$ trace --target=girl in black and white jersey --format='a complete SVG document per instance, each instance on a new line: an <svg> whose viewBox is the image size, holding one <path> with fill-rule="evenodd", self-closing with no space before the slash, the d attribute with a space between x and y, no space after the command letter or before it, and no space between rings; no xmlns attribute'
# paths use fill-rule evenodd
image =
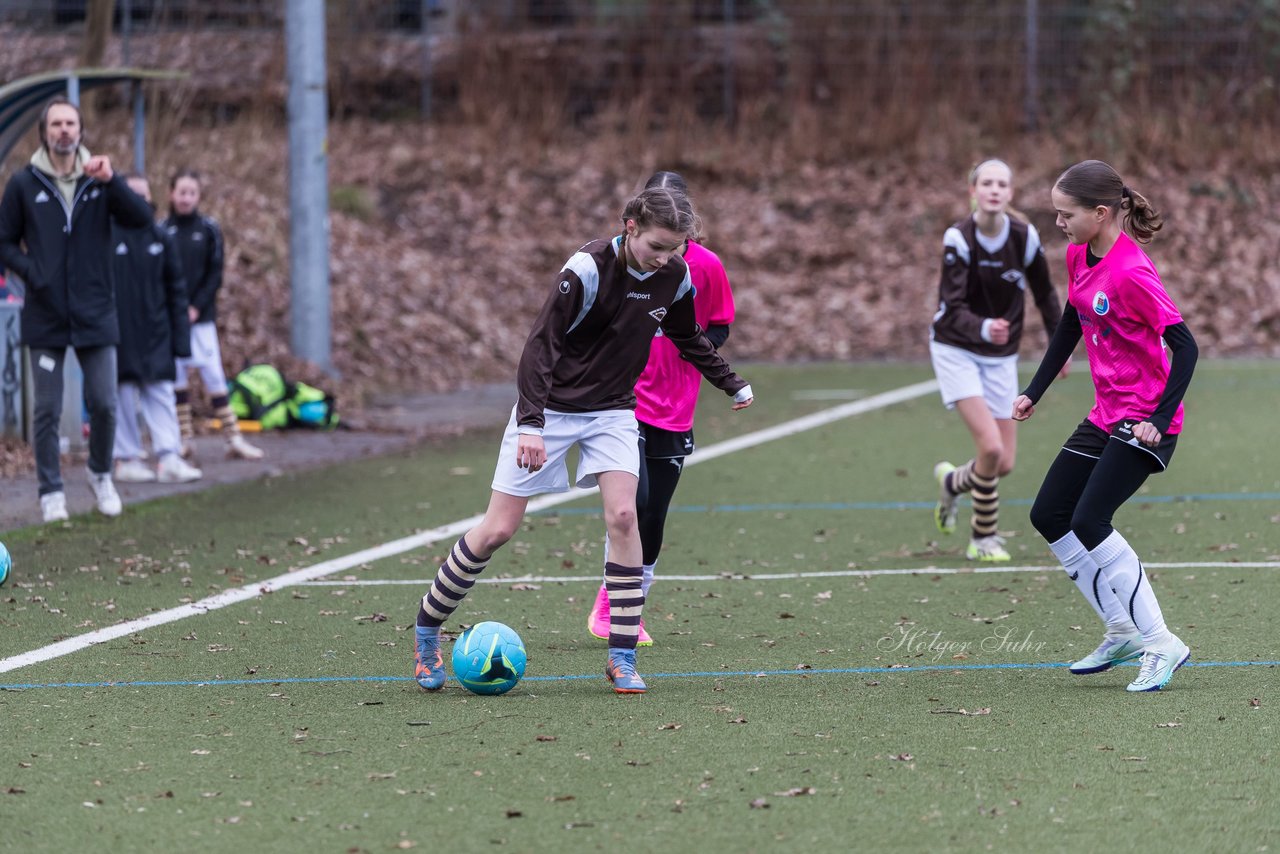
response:
<svg viewBox="0 0 1280 854"><path fill-rule="evenodd" d="M1028 286L1050 336L1062 316L1059 300L1053 289L1038 232L1009 206L1013 195L1011 168L1001 160L991 159L978 164L969 175L969 190L974 213L946 229L938 306L930 329L930 353L945 407L959 411L976 445L974 457L959 467L941 461L933 469L940 493L934 520L941 533L955 532L958 495L972 493L971 539L965 554L971 561L1006 562L1011 558L998 531L998 479L1012 472L1016 456L1016 436L1011 407L1017 392L1017 358L1023 327L1025 295Z"/></svg>
<svg viewBox="0 0 1280 854"><path fill-rule="evenodd" d="M226 439L228 456L249 460L261 460L265 451L243 439L236 416L229 403L229 388L223 364L216 325L217 302L222 283L224 262L222 232L216 221L199 211L202 189L200 174L192 170L180 170L170 180L170 214L161 225L174 241L187 284L191 338L189 357L179 357L176 362L175 398L185 457L192 455L194 431L189 383L190 371L199 371L203 385Z"/></svg>
<svg viewBox="0 0 1280 854"><path fill-rule="evenodd" d="M456 542L421 601L416 624L415 679L425 690L439 690L445 683L439 628L458 608L493 555L519 528L531 496L570 489L566 457L573 446L578 445L577 486L599 485L610 549L604 575L610 610L609 649L605 672L616 693L643 693L647 688L634 663L644 600L642 546L637 524L636 496L640 464L634 387L648 360L651 341L659 331L712 383L733 397L735 410L751 405L752 389L728 367L695 319L693 284L680 252L696 224L692 206L685 195L668 187L645 190L623 208L624 233L611 239L591 241L576 252L559 271L523 350L517 374L518 398L502 442L488 507L481 521Z"/></svg>

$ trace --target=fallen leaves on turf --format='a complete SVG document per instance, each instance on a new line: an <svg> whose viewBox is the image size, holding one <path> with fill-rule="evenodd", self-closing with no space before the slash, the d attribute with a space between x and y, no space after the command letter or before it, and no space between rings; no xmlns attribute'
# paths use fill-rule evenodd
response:
<svg viewBox="0 0 1280 854"><path fill-rule="evenodd" d="M974 716L991 715L991 707L985 707L970 711L963 708L953 710L949 709L933 709L929 710L929 714L949 714L965 716Z"/></svg>

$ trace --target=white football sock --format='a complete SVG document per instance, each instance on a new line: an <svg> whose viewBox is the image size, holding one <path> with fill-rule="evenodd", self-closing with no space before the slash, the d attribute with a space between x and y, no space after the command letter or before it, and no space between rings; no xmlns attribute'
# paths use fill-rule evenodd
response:
<svg viewBox="0 0 1280 854"><path fill-rule="evenodd" d="M606 532L603 549L602 572L601 581L603 587L605 576L607 573L605 566L609 561L609 554L610 540L608 532Z"/></svg>
<svg viewBox="0 0 1280 854"><path fill-rule="evenodd" d="M1161 609L1137 554L1118 531L1114 531L1088 554L1101 570L1142 635L1145 647L1149 648L1163 644L1169 639L1169 633L1164 621Z"/></svg>
<svg viewBox="0 0 1280 854"><path fill-rule="evenodd" d="M1074 532L1069 532L1065 536L1049 545L1070 578L1106 626L1106 636L1111 639L1127 638L1139 632L1107 579Z"/></svg>
<svg viewBox="0 0 1280 854"><path fill-rule="evenodd" d="M647 600L650 588L654 582L656 563L652 564L643 564L642 591Z"/></svg>

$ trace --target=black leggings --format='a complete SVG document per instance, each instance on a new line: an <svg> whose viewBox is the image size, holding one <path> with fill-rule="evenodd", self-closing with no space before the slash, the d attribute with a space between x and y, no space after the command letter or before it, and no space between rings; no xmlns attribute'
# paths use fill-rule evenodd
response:
<svg viewBox="0 0 1280 854"><path fill-rule="evenodd" d="M1091 457L1085 449L1071 450L1073 442L1069 441L1054 461L1045 477L1030 513L1030 520L1039 533L1051 544L1073 531L1087 549L1092 550L1102 543L1113 531L1112 521L1115 511L1137 491L1151 474L1162 470L1160 462L1150 453L1106 436L1101 430L1097 430L1102 440L1095 450L1101 453Z"/></svg>
<svg viewBox="0 0 1280 854"><path fill-rule="evenodd" d="M670 505L680 478L684 462L683 457L657 459L644 457L644 439L640 441L641 461L637 491L637 517L643 555L643 563L650 566L656 562L663 543L665 523Z"/></svg>

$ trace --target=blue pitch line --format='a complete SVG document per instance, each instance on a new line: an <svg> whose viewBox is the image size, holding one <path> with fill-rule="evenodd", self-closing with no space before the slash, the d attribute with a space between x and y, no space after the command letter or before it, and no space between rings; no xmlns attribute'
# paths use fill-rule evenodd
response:
<svg viewBox="0 0 1280 854"><path fill-rule="evenodd" d="M894 674L921 672L997 670L1028 670L1066 668L1069 662L1054 663L1019 663L940 665L921 665L898 667L825 668L754 671L716 671L648 673L645 679L750 677L773 676ZM145 681L115 681L60 683L22 683L0 684L0 691L13 690L72 688L207 687L329 683L392 683L414 681L411 676L350 676L346 677L297 677L283 678ZM1185 667L1280 667L1280 661L1242 661L1200 662L1190 661ZM528 682L546 682L597 679L601 678L598 674L570 675L530 676L521 680ZM1137 662L1129 662L1120 666L1138 667Z"/></svg>
<svg viewBox="0 0 1280 854"><path fill-rule="evenodd" d="M767 512L810 510L845 511L850 510L904 510L933 509L935 501L900 501L896 502L807 502L722 505L678 505L670 508L670 513L747 512ZM1149 504L1163 504L1216 501L1280 501L1280 492L1258 493L1217 493L1162 496L1136 496L1129 499L1128 503ZM529 515L600 515L599 507L575 508L562 507L534 512ZM1001 497L1002 506L1031 506L1034 498L1009 499Z"/></svg>

